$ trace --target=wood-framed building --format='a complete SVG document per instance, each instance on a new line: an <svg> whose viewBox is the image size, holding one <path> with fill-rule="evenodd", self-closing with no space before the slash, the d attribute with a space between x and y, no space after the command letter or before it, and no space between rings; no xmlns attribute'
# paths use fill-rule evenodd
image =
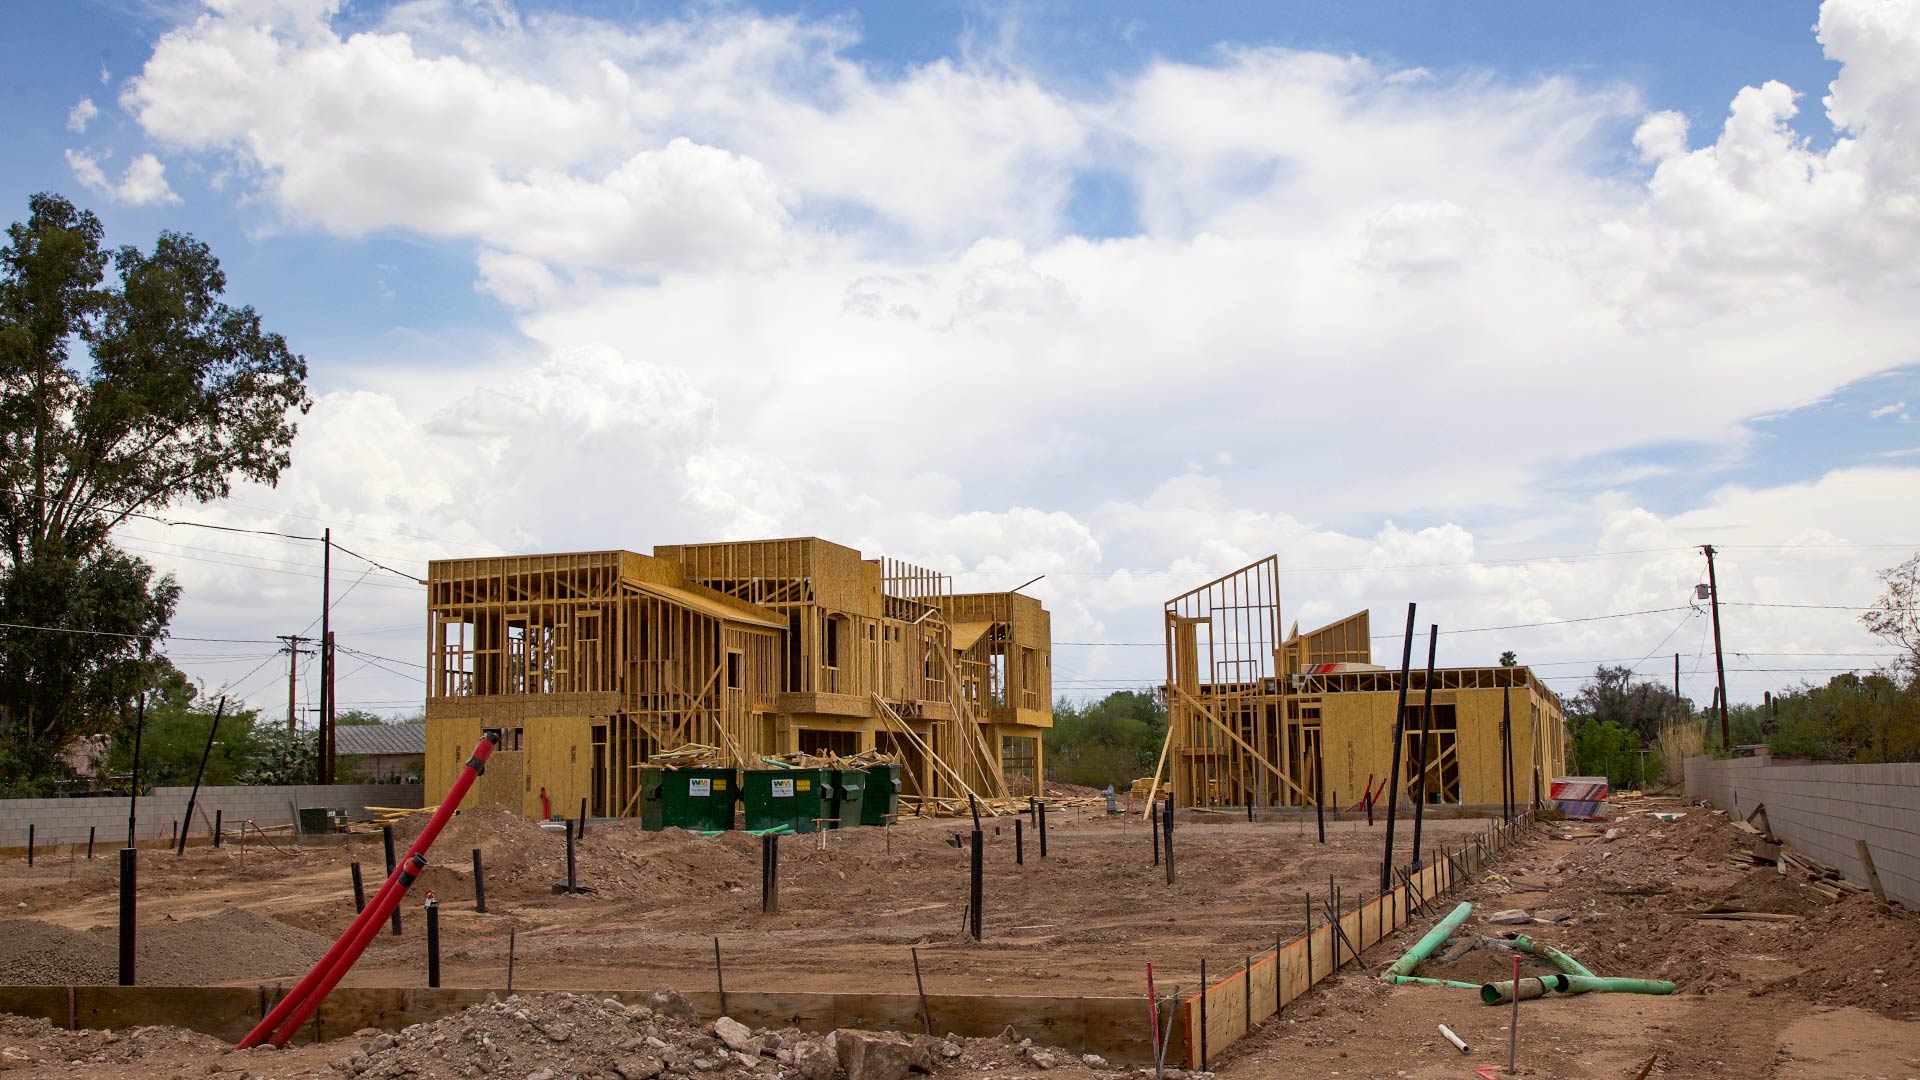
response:
<svg viewBox="0 0 1920 1080"><path fill-rule="evenodd" d="M639 767L655 753L694 743L715 746L736 766L758 767L763 756L797 752L853 754L876 749L901 756L904 798L952 808L972 793L990 800L1010 795L1006 771L1041 773L1040 732L1052 724L1049 622L1038 600L1014 594L954 594L945 575L815 538L656 546L653 555L611 551L434 561L428 575L427 784L446 786L484 731L497 730L503 741L478 789L482 797L529 813L576 814L583 798L593 816L630 816L638 811Z"/></svg>
<svg viewBox="0 0 1920 1080"><path fill-rule="evenodd" d="M1317 791L1329 804L1352 805L1390 776L1400 673L1373 664L1369 613L1362 612L1302 636L1297 625L1282 639L1277 558L1271 556L1168 601L1164 613L1169 729L1154 787L1165 781L1179 806L1313 806ZM1422 739L1426 673L1411 671L1402 734L1400 798L1411 801L1423 769L1430 803L1487 807L1501 805L1507 745L1500 732L1508 724L1516 803L1524 803L1565 771L1566 737L1562 703L1527 667L1444 668L1433 672L1432 722Z"/></svg>

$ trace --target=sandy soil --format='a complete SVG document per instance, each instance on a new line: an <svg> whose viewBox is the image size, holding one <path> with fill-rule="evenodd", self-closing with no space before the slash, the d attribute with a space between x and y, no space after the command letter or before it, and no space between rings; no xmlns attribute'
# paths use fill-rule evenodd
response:
<svg viewBox="0 0 1920 1080"><path fill-rule="evenodd" d="M951 842L971 824L951 819L907 821L891 830L865 829L828 834L823 852L813 836L781 840L781 912L759 913L760 841L740 834L708 838L677 831L647 834L630 821L592 826L577 851L580 878L596 890L590 895L555 896L551 885L564 876L564 837L513 815L484 808L459 814L432 850L443 863L429 868L403 912L404 936L381 935L348 979L350 985L421 985L425 960L418 899L429 890L441 900L444 986L504 987L510 930L514 936L515 988L713 987L713 937L719 937L729 990L912 992L911 947L918 947L928 991L1088 996L1143 993L1147 962L1162 985L1196 985L1203 955L1218 971L1303 929L1308 895L1324 898L1331 874L1350 904L1376 889L1383 829L1355 819L1329 821L1327 845L1316 844L1311 821L1257 824L1200 814L1177 829L1178 875L1172 887L1152 864L1152 838L1141 822L1112 820L1095 808L1049 812L1049 854L1043 860L1029 829L1025 866L1015 865L1012 818L987 824L984 942L964 937L969 853ZM347 849L310 848L291 855L257 847L144 855L141 870L141 926L155 934L238 910L291 927L293 946L275 951L250 938L227 949L211 934L196 965L141 965L141 983L241 983L302 974L311 945L332 940L352 917L348 861L362 860L371 893L384 860L377 837L356 837ZM29 977L0 976L18 982L111 981L98 953L71 949L73 930L110 947L116 900L113 863L44 859L31 872L21 862L0 866L0 913L12 914L17 938L47 945ZM1429 821L1428 845L1459 845L1486 826L1483 820ZM473 912L470 850L482 848L490 913Z"/></svg>
<svg viewBox="0 0 1920 1080"><path fill-rule="evenodd" d="M1477 907L1464 932L1497 937L1508 928L1483 922L1482 915L1519 906L1542 918L1573 911L1567 922L1525 926L1528 935L1566 950L1598 974L1665 979L1680 987L1670 998L1619 994L1548 998L1521 1004L1517 1049L1520 1075L1563 1078L1632 1078L1651 1055L1657 1058L1651 1078L1920 1078L1920 996L1911 991L1920 961L1920 918L1887 912L1863 897L1830 902L1770 868L1732 870L1727 858L1744 840L1720 815L1680 805L1688 816L1668 825L1641 814L1618 821L1627 834L1615 842L1532 840L1504 859L1493 876L1457 893ZM1312 1076L1419 1078L1470 1077L1476 1068L1507 1063L1510 1008L1482 1006L1472 991L1383 985L1374 976L1431 924L1431 919L1369 953L1367 966L1336 978L1210 1064L1227 1080ZM1511 955L1479 948L1448 965L1424 965L1419 974L1472 980L1511 969ZM1792 923L1692 920L1677 914L1716 903L1803 917ZM1438 1035L1445 1022L1472 1047L1462 1056Z"/></svg>

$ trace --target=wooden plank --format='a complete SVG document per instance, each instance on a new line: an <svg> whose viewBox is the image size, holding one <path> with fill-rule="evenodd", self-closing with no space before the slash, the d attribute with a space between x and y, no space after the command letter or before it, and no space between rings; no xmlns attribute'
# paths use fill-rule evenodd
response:
<svg viewBox="0 0 1920 1080"><path fill-rule="evenodd" d="M1883 904L1887 903L1887 896L1877 872L1869 846L1863 838L1857 838L1856 842L1858 855L1863 865L1865 874L1872 894L1877 901Z"/></svg>

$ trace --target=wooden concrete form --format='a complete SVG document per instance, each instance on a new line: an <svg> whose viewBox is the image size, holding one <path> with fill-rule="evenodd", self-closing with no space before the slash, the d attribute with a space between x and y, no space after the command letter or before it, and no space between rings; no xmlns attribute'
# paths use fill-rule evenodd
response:
<svg viewBox="0 0 1920 1080"><path fill-rule="evenodd" d="M813 538L658 546L653 555L613 551L434 561L430 564L426 784L431 791L451 783L474 743L487 730L499 731L503 743L476 789L479 798L538 815L543 791L555 813L568 813L585 798L594 816L631 816L639 809L639 768L652 754L691 743L715 746L736 766L755 767L763 756L786 753L890 751L904 758L903 795L952 809L972 793L989 800L1006 798L1005 764L1039 769L1039 733L1051 723L1050 620L1038 600L1009 594L954 595L946 575ZM955 648L955 619L969 619L965 648Z"/></svg>
<svg viewBox="0 0 1920 1080"><path fill-rule="evenodd" d="M123 1030L144 1025L173 1025L237 1042L263 1016L284 986L179 987L59 986L0 986L0 1011L46 1019L64 1028ZM1152 1061L1142 1004L1137 998L1060 998L929 994L926 1006L936 1032L991 1038L1010 1028L1039 1043L1099 1055L1120 1064L1143 1065ZM728 990L725 1014L752 1027L800 1029L821 1034L839 1027L920 1032L920 999L908 994L820 993L768 993ZM295 1042L342 1038L363 1027L391 1031L441 1018L507 992L499 988L454 988L344 987L333 990ZM643 1005L650 991L589 988L568 991ZM721 1016L718 992L688 992L686 996L703 1018ZM1185 1052L1178 1037L1169 1050L1169 1061ZM524 993L560 992L522 988Z"/></svg>
<svg viewBox="0 0 1920 1080"><path fill-rule="evenodd" d="M1317 794L1351 805L1363 798L1370 779L1378 791L1392 772L1394 717L1401 674L1372 664L1370 617L1365 611L1303 635L1297 625L1281 640L1277 557L1269 557L1166 602L1164 620L1169 729L1152 789L1156 794L1164 779L1179 806L1311 807ZM1426 674L1410 673L1399 798L1411 801L1423 767L1429 800L1452 805L1500 806L1503 787L1502 708L1511 709L1514 801L1523 806L1549 781L1565 772L1566 738L1561 701L1524 666L1435 670L1433 678L1433 731L1421 741Z"/></svg>
<svg viewBox="0 0 1920 1080"><path fill-rule="evenodd" d="M1205 1047L1208 1060L1339 970L1351 968L1365 951L1413 922L1437 921L1448 908L1432 902L1473 879L1473 874L1513 843L1518 829L1532 822L1531 812L1516 825L1490 831L1487 837L1409 876L1417 889L1410 895L1405 884L1339 911L1339 932L1317 911L1313 929L1232 969L1231 973L1179 1002L1186 1069L1202 1069L1202 1001L1204 996ZM1427 914L1417 911L1423 898L1427 903ZM1169 1062L1182 1060L1170 1051ZM1276 989L1275 964L1280 974Z"/></svg>

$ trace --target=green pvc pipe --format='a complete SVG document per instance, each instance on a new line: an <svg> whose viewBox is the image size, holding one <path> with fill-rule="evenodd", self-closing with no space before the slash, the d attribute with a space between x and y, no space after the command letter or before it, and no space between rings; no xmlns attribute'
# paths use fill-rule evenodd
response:
<svg viewBox="0 0 1920 1080"><path fill-rule="evenodd" d="M1525 977L1518 980L1518 995L1521 1000L1526 1000L1544 997L1551 991L1565 991L1568 980L1574 978L1561 973L1535 977ZM1515 980L1504 979L1499 981L1487 983L1479 987L1481 998L1484 1004L1493 1005L1508 1003L1514 1000Z"/></svg>
<svg viewBox="0 0 1920 1080"><path fill-rule="evenodd" d="M1541 943L1523 935L1517 935L1512 940L1513 946L1519 950L1545 959L1568 975L1592 978L1595 974L1569 955L1552 946Z"/></svg>
<svg viewBox="0 0 1920 1080"><path fill-rule="evenodd" d="M1410 976L1416 967L1451 936L1466 921L1472 910L1472 903L1462 902L1401 957L1386 969L1382 976Z"/></svg>
<svg viewBox="0 0 1920 1080"><path fill-rule="evenodd" d="M783 824L758 830L743 830L749 835L755 836L778 835L791 835L793 831L791 824Z"/></svg>
<svg viewBox="0 0 1920 1080"><path fill-rule="evenodd" d="M1657 995L1669 995L1676 992L1677 986L1670 981L1586 976L1566 976L1566 985L1560 988L1564 993L1605 993L1612 992Z"/></svg>
<svg viewBox="0 0 1920 1080"><path fill-rule="evenodd" d="M1425 986L1477 990L1482 988L1482 984L1455 980L1436 979L1416 976L1388 975L1382 978L1391 984Z"/></svg>
<svg viewBox="0 0 1920 1080"><path fill-rule="evenodd" d="M761 760L767 765L782 769L791 769L795 767L792 764L769 757L762 757Z"/></svg>

